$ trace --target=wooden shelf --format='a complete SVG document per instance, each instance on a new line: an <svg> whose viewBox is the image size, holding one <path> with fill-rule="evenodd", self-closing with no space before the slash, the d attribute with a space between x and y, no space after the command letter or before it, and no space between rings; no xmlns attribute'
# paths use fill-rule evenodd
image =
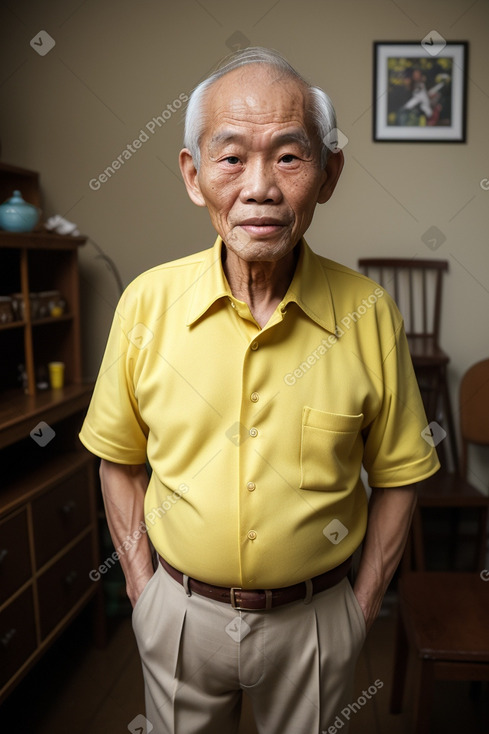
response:
<svg viewBox="0 0 489 734"><path fill-rule="evenodd" d="M73 320L74 316L72 313L65 313L60 316L54 317L47 317L34 319L32 322L32 327L34 328L38 326L54 324Z"/></svg>
<svg viewBox="0 0 489 734"><path fill-rule="evenodd" d="M0 331L25 327L26 323L25 321L11 321L13 322L9 322L0 324Z"/></svg>
<svg viewBox="0 0 489 734"><path fill-rule="evenodd" d="M0 230L0 248L8 248L31 249L35 250L40 248L54 250L69 250L76 249L85 244L87 238L84 236L65 236L43 230L29 232L27 233L16 233Z"/></svg>
<svg viewBox="0 0 489 734"><path fill-rule="evenodd" d="M9 391L1 395L0 412L0 449L10 445L29 436L32 429L42 420L50 425L64 419L73 413L87 408L93 388L93 384L76 384L66 386L61 389L42 391L33 396L24 394L21 389Z"/></svg>
<svg viewBox="0 0 489 734"><path fill-rule="evenodd" d="M92 458L90 453L83 451L69 451L61 453L48 461L39 463L24 472L15 480L9 483L9 486L0 493L0 514L10 513L26 502L32 500L47 489L70 476L77 473L83 468L92 464Z"/></svg>
<svg viewBox="0 0 489 734"><path fill-rule="evenodd" d="M39 318L32 320L31 324L33 328L39 326L59 323L73 320L74 316L73 314L68 312L56 317L49 317ZM18 328L22 328L26 326L26 321L12 321L0 325L0 331L5 330Z"/></svg>
<svg viewBox="0 0 489 734"><path fill-rule="evenodd" d="M17 175L38 179L39 175L37 172L18 166L14 164L10 164L5 162L0 162L0 171L6 174L10 177Z"/></svg>

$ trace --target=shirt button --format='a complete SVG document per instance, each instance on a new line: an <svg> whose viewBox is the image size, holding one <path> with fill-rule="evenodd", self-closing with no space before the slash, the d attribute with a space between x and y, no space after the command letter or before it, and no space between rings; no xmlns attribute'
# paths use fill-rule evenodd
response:
<svg viewBox="0 0 489 734"><path fill-rule="evenodd" d="M259 395L257 392L253 392L250 397L251 401L257 403L259 399Z"/></svg>
<svg viewBox="0 0 489 734"><path fill-rule="evenodd" d="M256 486L256 484L255 483L250 481L250 482L247 483L247 488L250 492L255 490Z"/></svg>
<svg viewBox="0 0 489 734"><path fill-rule="evenodd" d="M254 352L255 351L259 348L258 341L257 343L256 341L251 344L251 348Z"/></svg>
<svg viewBox="0 0 489 734"><path fill-rule="evenodd" d="M250 530L247 534L248 539L253 541L254 540L256 539L257 535L256 531L252 530Z"/></svg>
<svg viewBox="0 0 489 734"><path fill-rule="evenodd" d="M255 428L251 428L249 431L249 435L252 437L256 437L258 434L258 430Z"/></svg>

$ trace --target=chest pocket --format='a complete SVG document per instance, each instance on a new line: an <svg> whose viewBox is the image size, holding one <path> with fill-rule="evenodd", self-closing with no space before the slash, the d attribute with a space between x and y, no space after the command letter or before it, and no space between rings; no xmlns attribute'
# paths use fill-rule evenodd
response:
<svg viewBox="0 0 489 734"><path fill-rule="evenodd" d="M300 459L301 471L300 488L311 490L324 490L341 491L347 488L351 480L357 477L361 460L361 438L359 434L363 419L363 413L356 415L344 415L322 411L306 406L303 408L302 421Z"/></svg>

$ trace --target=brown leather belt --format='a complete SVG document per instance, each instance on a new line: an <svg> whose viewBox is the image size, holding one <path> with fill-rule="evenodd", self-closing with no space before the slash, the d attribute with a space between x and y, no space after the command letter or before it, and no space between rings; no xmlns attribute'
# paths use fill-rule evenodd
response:
<svg viewBox="0 0 489 734"><path fill-rule="evenodd" d="M230 604L235 610L248 611L266 610L299 600L304 600L310 595L314 595L338 584L347 574L351 566L352 560L351 557L333 569L311 579L307 582L303 582L286 587L268 590L251 590L234 587L230 588L211 585L188 577L188 587L189 591L213 600ZM159 556L160 563L172 578L185 587L184 575Z"/></svg>

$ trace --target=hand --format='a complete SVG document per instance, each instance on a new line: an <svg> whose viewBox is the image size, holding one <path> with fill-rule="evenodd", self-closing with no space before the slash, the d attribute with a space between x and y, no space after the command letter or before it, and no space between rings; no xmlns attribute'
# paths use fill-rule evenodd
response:
<svg viewBox="0 0 489 734"><path fill-rule="evenodd" d="M367 635L379 613L382 602L382 595L379 595L379 598L367 598L358 594L355 588L353 590L364 617L366 628Z"/></svg>
<svg viewBox="0 0 489 734"><path fill-rule="evenodd" d="M147 584L153 575L153 571L152 573L139 576L135 582L129 583L129 580L126 586L126 591L132 606L133 610L138 600Z"/></svg>

